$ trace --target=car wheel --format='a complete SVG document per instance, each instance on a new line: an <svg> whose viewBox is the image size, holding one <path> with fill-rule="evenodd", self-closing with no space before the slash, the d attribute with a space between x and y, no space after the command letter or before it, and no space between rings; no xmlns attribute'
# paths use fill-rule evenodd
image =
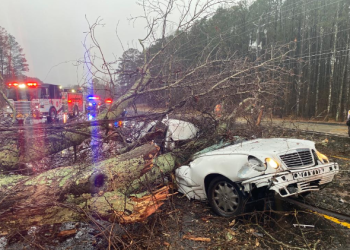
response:
<svg viewBox="0 0 350 250"><path fill-rule="evenodd" d="M57 113L56 109L53 107L52 106L49 110L49 117L48 115L47 119L49 123L54 121L56 119Z"/></svg>
<svg viewBox="0 0 350 250"><path fill-rule="evenodd" d="M73 117L78 117L79 115L79 110L77 106L74 106Z"/></svg>
<svg viewBox="0 0 350 250"><path fill-rule="evenodd" d="M208 190L208 199L210 204L212 208L215 213L221 216L228 217L240 214L242 212L244 199L242 194L237 185L231 181L226 178L221 176L214 179L210 182Z"/></svg>

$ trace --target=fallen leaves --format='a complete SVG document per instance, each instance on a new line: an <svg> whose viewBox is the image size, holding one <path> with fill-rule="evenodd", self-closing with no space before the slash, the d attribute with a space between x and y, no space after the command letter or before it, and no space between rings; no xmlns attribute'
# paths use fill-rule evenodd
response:
<svg viewBox="0 0 350 250"><path fill-rule="evenodd" d="M320 143L324 146L327 146L329 141L327 138L325 139Z"/></svg>
<svg viewBox="0 0 350 250"><path fill-rule="evenodd" d="M236 219L232 220L229 224L230 227L233 227L234 226L236 221L234 220Z"/></svg>
<svg viewBox="0 0 350 250"><path fill-rule="evenodd" d="M57 235L59 237L65 237L73 235L77 233L77 230L75 229L70 229L72 230L67 230L59 232Z"/></svg>

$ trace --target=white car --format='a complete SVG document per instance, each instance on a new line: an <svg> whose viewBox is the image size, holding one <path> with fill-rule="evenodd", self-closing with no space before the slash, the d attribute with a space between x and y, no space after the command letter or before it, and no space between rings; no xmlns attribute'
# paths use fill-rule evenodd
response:
<svg viewBox="0 0 350 250"><path fill-rule="evenodd" d="M160 146L167 150L174 150L176 142L184 141L187 140L192 139L196 137L199 130L196 126L191 123L182 120L165 118L161 121L161 125L165 128L165 133L162 138L160 138L161 142L155 142L163 144ZM158 121L152 121L147 123L143 122L133 123L129 122L124 126L132 128L132 132L127 140L130 142L134 141L143 137L148 133L152 131L153 127L157 125Z"/></svg>
<svg viewBox="0 0 350 250"><path fill-rule="evenodd" d="M188 166L182 166L176 170L176 179L179 191L184 194L190 199L208 200L214 212L222 216L232 216L241 213L244 206L244 202L253 194L258 194L260 190L263 194L270 191L274 191L282 197L290 196L317 190L323 185L332 181L335 174L339 172L338 164L329 162L328 158L316 150L314 142L306 140L274 138L276 139L257 139L223 147L219 149L210 150L204 150L194 155L193 159Z"/></svg>

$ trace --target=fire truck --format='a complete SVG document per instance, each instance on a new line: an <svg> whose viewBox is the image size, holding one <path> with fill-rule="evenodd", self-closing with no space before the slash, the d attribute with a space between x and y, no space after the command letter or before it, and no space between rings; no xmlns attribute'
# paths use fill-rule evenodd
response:
<svg viewBox="0 0 350 250"><path fill-rule="evenodd" d="M73 118L79 116L79 114L84 112L85 108L85 102L82 93L77 93L67 89L62 92L63 110L65 114L68 114L69 118Z"/></svg>
<svg viewBox="0 0 350 250"><path fill-rule="evenodd" d="M66 92L58 85L28 81L15 81L7 83L7 97L14 107L16 111L16 118L19 123L23 123L28 118L41 119L45 117L49 123L57 119L58 114L67 114L71 117L74 117L84 110L83 94L79 93L72 93ZM9 106L5 111L7 116L13 117L12 111Z"/></svg>

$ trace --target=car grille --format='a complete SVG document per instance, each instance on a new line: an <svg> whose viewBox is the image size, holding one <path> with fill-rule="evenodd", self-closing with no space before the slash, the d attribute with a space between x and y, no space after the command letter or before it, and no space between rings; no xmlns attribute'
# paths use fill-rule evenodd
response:
<svg viewBox="0 0 350 250"><path fill-rule="evenodd" d="M298 152L288 154L280 155L281 160L289 167L291 168L294 167L299 167L308 166L314 163L313 156L310 150L308 149L300 149L296 151Z"/></svg>

